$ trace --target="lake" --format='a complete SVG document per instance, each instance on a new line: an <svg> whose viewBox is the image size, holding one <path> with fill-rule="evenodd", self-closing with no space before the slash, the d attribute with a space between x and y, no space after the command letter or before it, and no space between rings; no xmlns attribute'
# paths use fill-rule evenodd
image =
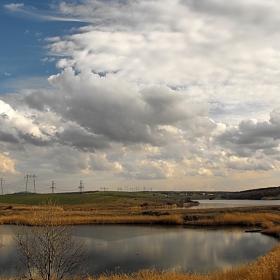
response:
<svg viewBox="0 0 280 280"><path fill-rule="evenodd" d="M280 200L196 200L200 203L199 204L190 208L194 209L211 208L236 207L255 206L270 206L275 205L280 206Z"/></svg>
<svg viewBox="0 0 280 280"><path fill-rule="evenodd" d="M140 269L150 269L150 268L171 270L180 269L193 272L196 271L203 273L219 269L225 269L235 266L238 262L251 261L270 251L272 247L277 241L273 238L257 233L245 233L243 229L231 228L227 228L216 230L196 228L152 226L93 225L89 226L76 226L74 229L75 236L82 239L86 242L88 249L87 254L90 262L89 269L89 275L98 274L107 271L116 272L134 272ZM7 277L15 274L14 266L19 266L18 257L13 247L11 227L1 225L0 229L4 246L0 250L0 266L2 274Z"/></svg>

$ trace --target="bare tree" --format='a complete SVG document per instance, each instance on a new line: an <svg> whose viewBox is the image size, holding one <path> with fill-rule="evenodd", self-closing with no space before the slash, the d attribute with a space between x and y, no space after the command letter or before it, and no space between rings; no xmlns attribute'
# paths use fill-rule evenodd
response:
<svg viewBox="0 0 280 280"><path fill-rule="evenodd" d="M81 273L85 267L85 262L86 248L83 242L73 236L73 228L67 222L60 219L62 210L49 201L42 209L33 213L32 218L32 225L18 225L14 227L14 241L20 260L25 267L24 277L28 277L28 279L58 280L67 277L68 279Z"/></svg>

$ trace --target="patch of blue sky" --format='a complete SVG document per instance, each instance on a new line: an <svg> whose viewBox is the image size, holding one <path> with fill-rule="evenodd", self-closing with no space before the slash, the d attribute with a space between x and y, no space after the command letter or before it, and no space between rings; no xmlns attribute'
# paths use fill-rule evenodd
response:
<svg viewBox="0 0 280 280"><path fill-rule="evenodd" d="M17 82L27 79L34 78L43 78L47 79L48 76L58 73L60 71L56 67L56 58L49 54L46 47L48 43L45 39L49 37L62 37L70 32L71 28L77 28L84 25L84 23L69 21L52 20L46 16L50 8L50 4L54 1L25 1L22 7L26 7L26 13L25 9L13 10L11 5L21 5L21 3L15 3L14 1L2 0L0 8L0 32L1 36L0 51L0 94L3 95L7 93L14 92L18 90Z"/></svg>

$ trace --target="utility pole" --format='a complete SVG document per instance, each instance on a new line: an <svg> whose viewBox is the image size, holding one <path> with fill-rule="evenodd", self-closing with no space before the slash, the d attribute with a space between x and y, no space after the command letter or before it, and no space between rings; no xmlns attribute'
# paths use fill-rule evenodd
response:
<svg viewBox="0 0 280 280"><path fill-rule="evenodd" d="M81 180L80 182L80 186L78 188L80 189L80 193L82 193L84 189L84 186Z"/></svg>
<svg viewBox="0 0 280 280"><path fill-rule="evenodd" d="M52 187L51 185L52 195L54 192L55 187L56 189L54 181L52 181Z"/></svg>
<svg viewBox="0 0 280 280"><path fill-rule="evenodd" d="M2 178L0 178L1 186L2 194L3 196L3 182L6 181Z"/></svg>

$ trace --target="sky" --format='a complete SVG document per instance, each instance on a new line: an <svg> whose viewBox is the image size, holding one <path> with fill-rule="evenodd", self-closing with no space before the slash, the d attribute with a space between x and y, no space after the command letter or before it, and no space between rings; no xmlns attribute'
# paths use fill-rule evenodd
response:
<svg viewBox="0 0 280 280"><path fill-rule="evenodd" d="M104 187L110 190L174 190L236 191L263 187L278 186L280 181L280 102L279 94L280 54L280 4L278 0L132 0L48 0L44 1L24 0L17 1L2 0L0 10L0 175L4 179L4 193L12 193L32 187L25 177L32 174L37 176L38 192L49 192L53 180L57 191L78 191L81 180L85 190L99 190Z"/></svg>

